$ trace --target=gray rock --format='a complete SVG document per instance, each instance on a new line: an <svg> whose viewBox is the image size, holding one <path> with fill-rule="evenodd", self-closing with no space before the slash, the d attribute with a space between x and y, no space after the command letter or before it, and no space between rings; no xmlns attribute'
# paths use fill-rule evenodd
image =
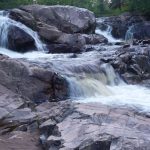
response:
<svg viewBox="0 0 150 150"><path fill-rule="evenodd" d="M31 14L35 17L35 18L41 22L45 23L49 25L57 27L60 31L68 33L93 33L95 29L96 21L94 14L86 9L74 7L72 6L62 6L58 5L54 6L34 5L29 5L27 6L23 6L19 8Z"/></svg>
<svg viewBox="0 0 150 150"><path fill-rule="evenodd" d="M9 17L14 20L18 21L24 24L34 30L36 30L37 26L37 23L35 19L32 14L22 10L18 9L13 9L9 11Z"/></svg>
<svg viewBox="0 0 150 150"><path fill-rule="evenodd" d="M51 70L47 70L42 67L34 65L31 64L27 62L24 62L6 57L4 56L0 56L0 72L1 74L0 83L14 92L30 99L35 102L39 103L44 101L49 100L51 101L53 98L58 99L64 99L68 94L68 85L65 79L60 75Z"/></svg>
<svg viewBox="0 0 150 150"><path fill-rule="evenodd" d="M36 49L35 47L35 43L33 38L27 33L21 29L17 27L13 26L11 26L9 27L8 36L8 48L15 51L22 52L30 51L31 50Z"/></svg>
<svg viewBox="0 0 150 150"><path fill-rule="evenodd" d="M55 26L53 26L41 23L38 23L37 29L38 27L38 32L41 37L42 38L47 41L52 42L56 41L62 34L61 30L60 32Z"/></svg>

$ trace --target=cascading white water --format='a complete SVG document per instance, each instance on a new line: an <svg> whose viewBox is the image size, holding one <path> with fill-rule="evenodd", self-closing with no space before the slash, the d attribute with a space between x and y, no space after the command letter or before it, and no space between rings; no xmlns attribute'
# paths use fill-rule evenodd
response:
<svg viewBox="0 0 150 150"><path fill-rule="evenodd" d="M95 33L98 34L102 35L106 38L107 38L110 43L122 42L121 41L123 40L119 39L115 39L112 35L111 33L112 31L112 27L109 25L105 25L107 26L106 30L101 30L98 26L96 29ZM99 18L98 21L99 23L103 23L105 20L105 18Z"/></svg>
<svg viewBox="0 0 150 150"><path fill-rule="evenodd" d="M7 22L7 15L3 12L5 11L0 11L0 46L3 47L7 48L8 42L7 37L9 25Z"/></svg>
<svg viewBox="0 0 150 150"><path fill-rule="evenodd" d="M8 17L9 15L6 13L2 11L0 13L0 47L7 48L8 46L8 35L9 27L11 26L15 26L21 29L27 33L34 39L36 48L38 49L36 50L43 51L46 49L46 48L44 44L42 43L37 33L23 24L19 22L13 20Z"/></svg>
<svg viewBox="0 0 150 150"><path fill-rule="evenodd" d="M134 39L133 34L134 25L133 25L131 26L130 26L126 33L125 37L125 41L130 44L132 45L133 43L133 37Z"/></svg>
<svg viewBox="0 0 150 150"><path fill-rule="evenodd" d="M80 54L79 53L77 58L73 58L69 57L73 54L46 54L39 52L31 52L22 54L4 49L0 52L15 58L25 58L30 60L35 62L33 63L37 63L52 64L51 69L55 70L66 78L69 84L70 94L70 99L85 103L92 102L99 102L108 105L123 106L127 106L137 108L143 110L141 111L146 111L150 112L150 89L141 86L133 85L129 85L123 82L115 72L111 66L107 64L98 64L96 60L99 60L101 54L98 52L91 52ZM109 47L107 47L108 51L109 53Z"/></svg>
<svg viewBox="0 0 150 150"><path fill-rule="evenodd" d="M122 106L126 106L131 107L135 109L137 109L141 111L146 111L150 112L150 89L143 87L135 85L129 85L122 81L119 77L115 72L113 68L108 64L105 64L101 65L102 70L104 70L104 74L103 72L95 74L88 74L80 75L80 78L78 75L68 79L70 86L70 98L79 102L87 103L90 102L99 102L107 105Z"/></svg>
<svg viewBox="0 0 150 150"><path fill-rule="evenodd" d="M88 70L87 72L84 71L80 73L76 74L74 72L74 76L67 78L68 82L69 82L70 96L73 99L79 99L93 97L93 98L99 96L109 96L113 94L111 90L107 87L110 86L114 86L120 84L125 84L116 74L114 71L114 70L111 65L107 64L102 64L101 63L100 68L95 68L93 67L91 66L92 69L94 68L94 70L90 71L92 70ZM88 68L90 69L90 67Z"/></svg>
<svg viewBox="0 0 150 150"><path fill-rule="evenodd" d="M70 94L70 99L79 101L80 102L100 102L104 104L111 105L125 105L137 107L143 110L150 111L150 89L144 87L133 85L128 85L123 82L115 72L111 65L105 64L99 64L99 59L102 55L100 52L96 51L79 54L77 58L70 58L71 54L45 54L40 51L36 52L31 52L22 54L5 49L7 46L7 35L8 29L10 25L14 25L20 28L26 32L34 38L38 50L44 50L43 45L38 36L36 32L33 31L24 25L18 22L12 20L8 18L8 17L4 12L0 12L0 46L3 46L3 48L0 48L0 53L7 55L14 58L24 58L28 59L37 63L52 64L52 69L61 74L66 78L69 84ZM114 39L111 35L111 27L108 26L107 31L96 31L97 33L102 34L107 38L108 38L109 42L116 42L121 41ZM105 56L112 53L111 51L112 45L111 49L108 45L105 52ZM130 29L129 32L130 35Z"/></svg>

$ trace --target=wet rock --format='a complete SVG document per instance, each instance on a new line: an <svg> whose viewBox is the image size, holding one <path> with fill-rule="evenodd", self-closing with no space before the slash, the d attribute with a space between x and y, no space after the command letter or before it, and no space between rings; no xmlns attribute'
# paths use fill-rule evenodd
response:
<svg viewBox="0 0 150 150"><path fill-rule="evenodd" d="M35 49L35 45L34 40L30 35L21 29L17 27L13 26L12 25L9 29L8 34L8 44L9 42L8 47L9 49L19 52L24 52L29 51Z"/></svg>
<svg viewBox="0 0 150 150"><path fill-rule="evenodd" d="M122 47L124 48L129 48L130 46L131 45L127 44Z"/></svg>
<svg viewBox="0 0 150 150"><path fill-rule="evenodd" d="M116 42L115 45L124 45L126 43L122 42Z"/></svg>
<svg viewBox="0 0 150 150"><path fill-rule="evenodd" d="M143 46L145 44L150 44L150 39L146 40L143 40L142 42Z"/></svg>
<svg viewBox="0 0 150 150"><path fill-rule="evenodd" d="M147 22L145 21L141 23L138 23L132 26L131 29L131 33L133 33L133 38L136 39L140 40L143 39L141 40L148 39L150 38L150 22Z"/></svg>
<svg viewBox="0 0 150 150"><path fill-rule="evenodd" d="M108 27L107 24L106 25L103 21L105 20L102 18L97 18L96 20L96 24L97 28L103 31L106 31Z"/></svg>
<svg viewBox="0 0 150 150"><path fill-rule="evenodd" d="M128 83L139 83L143 81L144 80L148 79L150 76L150 69L149 50L149 46L145 47L137 46L133 46L132 48L127 46L124 46L124 47L117 51L117 55L116 55L114 60L110 60L110 61L113 66L124 78Z"/></svg>
<svg viewBox="0 0 150 150"><path fill-rule="evenodd" d="M51 45L47 45L47 50L48 48L49 53L78 53L82 52L82 49L75 46L70 46L66 44L49 44Z"/></svg>
<svg viewBox="0 0 150 150"><path fill-rule="evenodd" d="M86 44L90 44L93 45L97 44L106 43L104 44L108 43L108 41L105 37L101 35L92 34L88 35L84 34L82 36L85 38L86 42Z"/></svg>
<svg viewBox="0 0 150 150"><path fill-rule="evenodd" d="M65 44L66 44L73 47L73 46L76 47L81 48L86 44L86 40L85 39L82 35L78 34L61 34L63 35L59 37L56 42L58 43Z"/></svg>

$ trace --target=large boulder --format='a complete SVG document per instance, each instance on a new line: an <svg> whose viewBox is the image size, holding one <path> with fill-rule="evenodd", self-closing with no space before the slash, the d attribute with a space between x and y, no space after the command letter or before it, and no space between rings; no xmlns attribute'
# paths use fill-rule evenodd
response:
<svg viewBox="0 0 150 150"><path fill-rule="evenodd" d="M9 27L8 36L8 48L12 50L14 50L20 52L24 52L30 50L35 49L35 43L33 38L27 33L23 30L18 27L12 25L12 26Z"/></svg>
<svg viewBox="0 0 150 150"><path fill-rule="evenodd" d="M19 21L26 25L34 30L36 30L41 38L48 46L47 46L50 51L61 53L59 52L66 52L64 53L71 52L81 52L86 44L91 44L91 45L95 44L106 43L109 41L103 36L94 34L95 31L96 21L94 14L86 9L74 7L72 6L62 6L58 5L54 6L34 5L30 5L26 6L23 6L18 9L14 9L10 10L10 14L9 17L17 21ZM14 40L11 49L15 47L16 44ZM29 46L31 45L29 44L25 44ZM56 44L60 44L57 47Z"/></svg>
<svg viewBox="0 0 150 150"><path fill-rule="evenodd" d="M35 19L39 21L47 24L53 26L57 27L59 30L68 33L93 33L95 30L96 20L94 15L95 14L90 11L86 9L74 7L72 6L62 6L58 5L54 6L36 5L29 5L27 6L23 6L19 8L31 14L35 17Z"/></svg>
<svg viewBox="0 0 150 150"><path fill-rule="evenodd" d="M96 22L96 21L95 17L93 13L85 9L71 6L61 6L57 5L55 6L33 5L29 5L27 6L23 6L18 9L14 9L10 10L10 14L9 17L17 21L19 21L26 25L34 30L36 30L43 41L45 41L48 46L48 50L55 52L66 52L81 52L84 45L88 44L92 44L107 43L107 39L102 36L94 34L90 34L95 32ZM17 43L14 43L12 47L15 47L13 46ZM56 44L60 44L57 47ZM26 44L29 45L31 44Z"/></svg>

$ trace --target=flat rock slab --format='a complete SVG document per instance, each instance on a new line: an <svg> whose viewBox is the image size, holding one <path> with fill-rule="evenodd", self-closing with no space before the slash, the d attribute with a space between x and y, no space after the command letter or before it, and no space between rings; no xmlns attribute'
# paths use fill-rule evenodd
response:
<svg viewBox="0 0 150 150"><path fill-rule="evenodd" d="M25 104L24 100L25 101L22 97L14 93L13 92L2 85L0 83L0 119L4 119L2 118L8 115L8 114L24 105Z"/></svg>
<svg viewBox="0 0 150 150"><path fill-rule="evenodd" d="M89 103L87 104L75 104L75 111L61 122L57 124L60 135L61 142L60 149L63 150L79 149L84 150L128 150L136 150L134 149L143 150L149 150L150 146L150 119L142 115L137 114L137 112L128 108L114 108L103 105L99 103Z"/></svg>
<svg viewBox="0 0 150 150"><path fill-rule="evenodd" d="M38 134L33 134L17 131L18 132L14 132L9 135L5 136L7 135L3 136L0 136L0 149L3 150L40 150L42 149L37 141L38 141Z"/></svg>

